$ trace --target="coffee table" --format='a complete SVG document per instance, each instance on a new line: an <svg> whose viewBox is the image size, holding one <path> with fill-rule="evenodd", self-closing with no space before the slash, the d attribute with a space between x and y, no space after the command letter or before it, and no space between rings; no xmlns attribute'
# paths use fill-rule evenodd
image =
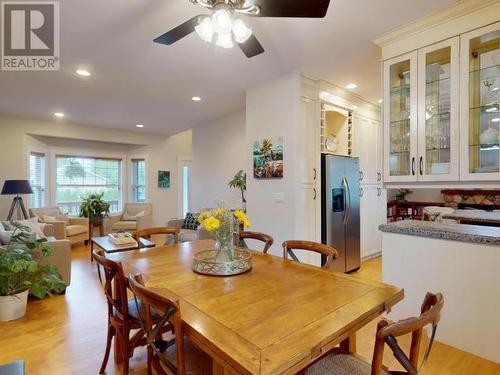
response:
<svg viewBox="0 0 500 375"><path fill-rule="evenodd" d="M108 236L103 236L101 237L95 237L91 238L91 246L90 253L91 261L93 261L93 253L94 245L96 245L100 248L107 254L135 250L142 248L149 248L157 246L155 243L147 239L143 238L138 239L137 243L128 244L120 245L115 244L110 240Z"/></svg>

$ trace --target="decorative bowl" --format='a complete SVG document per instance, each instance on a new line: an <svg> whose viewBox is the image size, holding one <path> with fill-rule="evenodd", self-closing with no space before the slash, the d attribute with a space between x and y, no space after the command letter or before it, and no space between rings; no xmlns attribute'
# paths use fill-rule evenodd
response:
<svg viewBox="0 0 500 375"><path fill-rule="evenodd" d="M195 253L193 257L193 271L200 274L216 276L231 276L241 274L249 271L252 267L252 252L245 249L235 249L233 260L226 260L224 255L221 253L218 260L216 257L216 249L211 249L209 250L205 250Z"/></svg>

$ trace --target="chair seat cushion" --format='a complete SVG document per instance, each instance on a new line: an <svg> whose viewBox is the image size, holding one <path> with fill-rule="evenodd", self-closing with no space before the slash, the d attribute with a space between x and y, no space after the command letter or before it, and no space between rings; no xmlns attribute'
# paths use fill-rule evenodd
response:
<svg viewBox="0 0 500 375"><path fill-rule="evenodd" d="M182 228L179 234L179 242L187 242L196 241L199 239L199 235L197 230L183 229Z"/></svg>
<svg viewBox="0 0 500 375"><path fill-rule="evenodd" d="M305 370L306 375L324 375L328 374L335 375L371 375L371 364L370 364L356 356L344 354L338 354L336 355L329 355L319 360L308 368ZM386 371L382 370L381 374L388 375Z"/></svg>
<svg viewBox="0 0 500 375"><path fill-rule="evenodd" d="M203 351L191 343L191 342L188 338L184 337L184 348L185 366L186 374L195 375L193 374L207 375L212 374L212 359ZM166 359L175 366L177 366L176 345L174 344L167 349L163 354ZM166 370L166 365L160 361L160 366Z"/></svg>
<svg viewBox="0 0 500 375"><path fill-rule="evenodd" d="M135 221L118 221L112 225L112 229L115 230L136 230L137 228L137 222Z"/></svg>
<svg viewBox="0 0 500 375"><path fill-rule="evenodd" d="M67 236L74 236L80 234L86 233L88 229L88 227L84 225L67 225L66 228L66 232Z"/></svg>

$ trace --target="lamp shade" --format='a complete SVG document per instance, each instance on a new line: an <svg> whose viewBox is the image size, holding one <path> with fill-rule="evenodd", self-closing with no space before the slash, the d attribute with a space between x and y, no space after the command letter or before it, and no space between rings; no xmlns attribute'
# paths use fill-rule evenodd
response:
<svg viewBox="0 0 500 375"><path fill-rule="evenodd" d="M7 195L28 194L32 194L33 192L29 181L27 180L5 180L2 191L1 190L1 195Z"/></svg>

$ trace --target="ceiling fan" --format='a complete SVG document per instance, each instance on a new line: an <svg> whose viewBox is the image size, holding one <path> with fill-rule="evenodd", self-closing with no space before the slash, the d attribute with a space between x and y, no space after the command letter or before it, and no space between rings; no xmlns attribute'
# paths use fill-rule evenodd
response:
<svg viewBox="0 0 500 375"><path fill-rule="evenodd" d="M251 30L239 16L264 17L290 17L313 18L323 18L326 14L331 0L188 0L196 5L200 5L212 11L212 15L198 15L160 36L156 38L154 42L167 45L171 45L181 39L195 31L205 42L211 42L215 39L218 46L225 48L232 48L235 42L249 59L264 52L264 49Z"/></svg>

